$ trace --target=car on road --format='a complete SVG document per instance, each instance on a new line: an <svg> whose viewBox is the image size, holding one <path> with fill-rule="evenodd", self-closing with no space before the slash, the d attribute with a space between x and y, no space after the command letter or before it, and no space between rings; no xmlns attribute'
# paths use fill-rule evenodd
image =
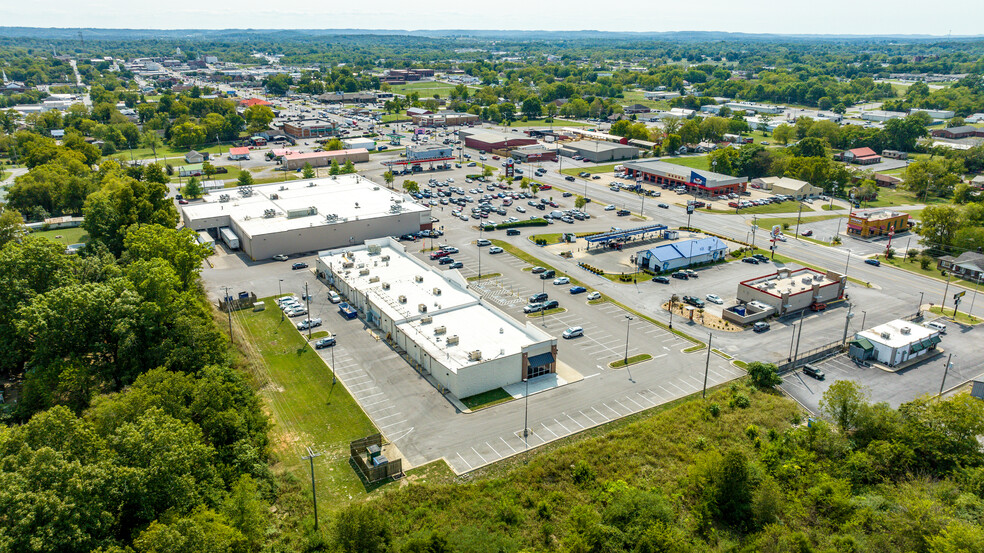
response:
<svg viewBox="0 0 984 553"><path fill-rule="evenodd" d="M449 269L458 269L463 268L463 262L457 261L454 262L449 265Z"/></svg>
<svg viewBox="0 0 984 553"><path fill-rule="evenodd" d="M526 305L523 309L524 313L530 314L539 312L544 310L543 303L536 302L538 303L530 303Z"/></svg>
<svg viewBox="0 0 984 553"><path fill-rule="evenodd" d="M283 254L278 254L273 256L273 259L279 261L286 261L290 258L287 255Z"/></svg>
<svg viewBox="0 0 984 553"><path fill-rule="evenodd" d="M810 364L806 364L803 368L803 373L814 378L818 380L825 380L825 375L822 370Z"/></svg>
<svg viewBox="0 0 984 553"><path fill-rule="evenodd" d="M678 272L671 273L671 277L682 280L689 280L690 277L687 273L678 271Z"/></svg>
<svg viewBox="0 0 984 553"><path fill-rule="evenodd" d="M753 257L744 257L746 258L742 258L742 262L752 264L758 265L760 263L759 260Z"/></svg>
<svg viewBox="0 0 984 553"><path fill-rule="evenodd" d="M517 236L521 234L521 231L518 229L507 229L506 235L509 236Z"/></svg>
<svg viewBox="0 0 984 553"><path fill-rule="evenodd" d="M715 294L707 294L705 297L706 300L716 304L723 304L724 300L719 296Z"/></svg>
<svg viewBox="0 0 984 553"><path fill-rule="evenodd" d="M563 192L562 197L570 197L574 195L570 192Z"/></svg>
<svg viewBox="0 0 984 553"><path fill-rule="evenodd" d="M569 291L571 295L577 294L584 293L588 290L585 287L581 286L573 286L575 287L571 287Z"/></svg>
<svg viewBox="0 0 984 553"><path fill-rule="evenodd" d="M576 327L571 327L565 330L561 336L565 339L571 339L577 337L583 336L583 328L578 326L574 326Z"/></svg>
<svg viewBox="0 0 984 553"><path fill-rule="evenodd" d="M185 205L189 204L189 201L184 199L179 199L177 203L181 205Z"/></svg>
<svg viewBox="0 0 984 553"><path fill-rule="evenodd" d="M600 299L601 297L601 293L597 291L594 291L589 294L588 293L587 299L589 300L593 300Z"/></svg>
<svg viewBox="0 0 984 553"><path fill-rule="evenodd" d="M304 262L299 262L292 264L292 270L297 270L301 269L308 268L308 264Z"/></svg>
<svg viewBox="0 0 984 553"><path fill-rule="evenodd" d="M865 259L864 263L874 266L880 266L880 261L877 259L872 259L874 258L870 259Z"/></svg>
<svg viewBox="0 0 984 553"><path fill-rule="evenodd" d="M664 203L659 203L658 202L657 207L661 208L666 209L670 208L668 207L670 206Z"/></svg>
<svg viewBox="0 0 984 553"><path fill-rule="evenodd" d="M556 285L562 285L571 283L569 277L563 276L565 277L558 277L553 280L553 284Z"/></svg>
<svg viewBox="0 0 984 553"><path fill-rule="evenodd" d="M670 282L669 278L668 278L664 276L656 276L651 279L652 283L653 282L665 284L669 284Z"/></svg>
<svg viewBox="0 0 984 553"><path fill-rule="evenodd" d="M321 326L322 322L320 318L307 318L296 324L297 330L305 330L316 327Z"/></svg>
<svg viewBox="0 0 984 553"><path fill-rule="evenodd" d="M545 272L546 270L544 267L536 266L531 269L531 273L533 274L537 274Z"/></svg>
<svg viewBox="0 0 984 553"><path fill-rule="evenodd" d="M611 211L616 210L616 206L609 204L610 205L606 205L604 209L606 211Z"/></svg>
<svg viewBox="0 0 984 553"><path fill-rule="evenodd" d="M766 322L756 322L753 326L753 331L758 333L768 331L770 328L770 324Z"/></svg>
<svg viewBox="0 0 984 553"><path fill-rule="evenodd" d="M333 336L329 336L320 339L316 341L314 345L316 349L320 349L333 346L336 344L336 338Z"/></svg>
<svg viewBox="0 0 984 553"><path fill-rule="evenodd" d="M494 246L490 247L489 252L491 254L496 254L503 253L503 248L497 246Z"/></svg>
<svg viewBox="0 0 984 553"><path fill-rule="evenodd" d="M567 175L569 176L565 176L565 180L572 182L576 180L575 177L571 176Z"/></svg>

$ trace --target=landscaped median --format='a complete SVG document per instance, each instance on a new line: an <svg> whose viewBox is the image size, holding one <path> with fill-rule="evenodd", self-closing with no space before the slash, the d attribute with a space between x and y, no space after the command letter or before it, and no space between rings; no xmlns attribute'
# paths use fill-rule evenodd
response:
<svg viewBox="0 0 984 553"><path fill-rule="evenodd" d="M467 282L472 282L487 279L501 277L501 273L495 272L493 273L488 273L480 275L474 275L466 278Z"/></svg>
<svg viewBox="0 0 984 553"><path fill-rule="evenodd" d="M946 307L945 310L939 306L933 306L928 309L928 311L936 315L940 315L955 321L956 323L966 325L974 325L979 324L983 321L979 318L963 312L957 311L955 315L952 307Z"/></svg>
<svg viewBox="0 0 984 553"><path fill-rule="evenodd" d="M628 358L629 359L621 359L608 364L609 368L614 369L618 369L644 362L652 359L652 355L648 354L639 354Z"/></svg>
<svg viewBox="0 0 984 553"><path fill-rule="evenodd" d="M476 395L461 399L461 402L472 411L476 411L515 399L502 388L496 388L496 389L481 393Z"/></svg>
<svg viewBox="0 0 984 553"><path fill-rule="evenodd" d="M365 495L365 488L357 474L349 465L349 442L376 433L377 429L341 383L332 384L332 372L315 350L296 329L291 319L281 320L281 313L271 296L261 301L272 308L261 311L238 311L233 314L235 340L245 357L245 365L256 384L273 421L271 433L271 449L280 464L298 478L308 480L309 464L301 459L309 445L325 456L314 465L318 497L329 504L341 506Z"/></svg>

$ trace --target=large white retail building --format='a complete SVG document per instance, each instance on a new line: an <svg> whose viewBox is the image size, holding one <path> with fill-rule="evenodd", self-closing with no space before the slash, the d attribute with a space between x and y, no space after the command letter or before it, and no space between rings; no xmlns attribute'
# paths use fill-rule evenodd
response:
<svg viewBox="0 0 984 553"><path fill-rule="evenodd" d="M557 339L530 323L522 324L500 311L469 289L466 279L456 270L441 270L433 268L406 253L404 247L393 238L382 238L359 245L321 252L316 263L318 277L335 286L351 305L363 315L368 323L378 328L380 335L404 351L426 373L456 397L464 398L556 371Z"/></svg>
<svg viewBox="0 0 984 553"><path fill-rule="evenodd" d="M268 259L275 255L314 252L347 245L360 244L366 240L386 236L398 236L432 228L430 208L417 204L409 196L394 191L358 175L347 174L333 177L218 190L206 195L203 201L181 206L184 225L196 231L207 231L218 239L222 234L221 229L227 229L236 235L241 250L253 260Z"/></svg>

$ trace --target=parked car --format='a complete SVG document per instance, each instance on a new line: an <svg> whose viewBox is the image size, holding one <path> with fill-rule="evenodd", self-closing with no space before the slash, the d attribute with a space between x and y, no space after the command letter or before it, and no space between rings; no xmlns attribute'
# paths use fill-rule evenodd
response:
<svg viewBox="0 0 984 553"><path fill-rule="evenodd" d="M459 269L463 268L463 262L458 261L452 262L449 267L449 269Z"/></svg>
<svg viewBox="0 0 984 553"><path fill-rule="evenodd" d="M527 302L531 304L536 303L541 303L547 301L548 297L548 293L540 292L542 293L537 293L530 296Z"/></svg>
<svg viewBox="0 0 984 553"><path fill-rule="evenodd" d="M546 270L544 267L536 266L531 269L531 273L533 274L537 274L545 272Z"/></svg>
<svg viewBox="0 0 984 553"><path fill-rule="evenodd" d="M600 299L601 297L601 293L597 291L594 291L589 294L588 293L587 299L589 300L593 300Z"/></svg>
<svg viewBox="0 0 984 553"><path fill-rule="evenodd" d="M337 292L333 291L329 291L328 296L329 300L331 303L336 304L341 302L341 298L339 294Z"/></svg>
<svg viewBox="0 0 984 553"><path fill-rule="evenodd" d="M809 237L813 235L813 231L811 230L807 230L801 233L801 235L805 237Z"/></svg>
<svg viewBox="0 0 984 553"><path fill-rule="evenodd" d="M705 297L706 300L716 304L723 304L724 300L719 296L715 294L707 294Z"/></svg>
<svg viewBox="0 0 984 553"><path fill-rule="evenodd" d="M754 257L744 257L746 258L742 258L742 262L756 265L760 263L758 259Z"/></svg>
<svg viewBox="0 0 984 553"><path fill-rule="evenodd" d="M308 264L304 262L299 262L292 264L292 270L296 270L303 269L308 267Z"/></svg>
<svg viewBox="0 0 984 553"><path fill-rule="evenodd" d="M509 236L517 236L521 234L521 231L518 229L508 229L506 233L508 237Z"/></svg>
<svg viewBox="0 0 984 553"><path fill-rule="evenodd" d="M815 312L819 312L824 310L828 307L825 303L821 302L816 302L812 304L811 303L810 309Z"/></svg>
<svg viewBox="0 0 984 553"><path fill-rule="evenodd" d="M439 262L440 265L449 265L454 263L455 262L453 258L445 256L445 257L440 258L438 262Z"/></svg>
<svg viewBox="0 0 984 553"><path fill-rule="evenodd" d="M692 296L683 296L683 302L694 307L701 308L705 307L704 301L699 298Z"/></svg>
<svg viewBox="0 0 984 553"><path fill-rule="evenodd" d="M571 327L564 331L562 335L563 339L571 339L577 337L583 336L583 328L578 326L574 326L576 327Z"/></svg>
<svg viewBox="0 0 984 553"><path fill-rule="evenodd" d="M670 282L669 278L668 278L664 276L656 276L651 279L652 281L653 282L665 284L669 284Z"/></svg>
<svg viewBox="0 0 984 553"><path fill-rule="evenodd" d="M880 261L877 259L871 258L873 259L866 259L864 262L867 264L874 266L880 266Z"/></svg>
<svg viewBox="0 0 984 553"><path fill-rule="evenodd" d="M490 247L489 252L491 254L497 254L502 253L504 252L503 248L497 246L494 246Z"/></svg>
<svg viewBox="0 0 984 553"><path fill-rule="evenodd" d="M565 277L558 277L553 280L553 284L556 285L562 285L571 283L569 277L563 276Z"/></svg>
<svg viewBox="0 0 984 553"><path fill-rule="evenodd" d="M540 272L539 278L542 280L550 279L555 277L556 275L555 271L551 269L552 270L547 270L541 273Z"/></svg>
<svg viewBox="0 0 984 553"><path fill-rule="evenodd" d="M810 364L806 364L803 368L803 373L814 378L818 380L825 380L825 375L822 370Z"/></svg>
<svg viewBox="0 0 984 553"><path fill-rule="evenodd" d="M480 246L487 246L491 245L491 241L487 239L478 239L477 241L477 245Z"/></svg>
<svg viewBox="0 0 984 553"><path fill-rule="evenodd" d="M279 261L286 261L290 258L287 255L283 254L278 254L273 256L273 259Z"/></svg>
<svg viewBox="0 0 984 553"><path fill-rule="evenodd" d="M573 286L575 287L571 287L569 291L571 295L577 294L584 293L588 290L585 287L581 286Z"/></svg>
<svg viewBox="0 0 984 553"><path fill-rule="evenodd" d="M923 325L932 330L936 330L942 334L946 334L946 325L940 322L936 321L931 321Z"/></svg>
<svg viewBox="0 0 984 553"><path fill-rule="evenodd" d="M320 349L333 346L336 344L336 338L333 336L329 336L320 339L316 341L314 345L316 349Z"/></svg>
<svg viewBox="0 0 984 553"><path fill-rule="evenodd" d="M766 322L756 322L753 326L753 331L758 333L766 331L770 329L770 324Z"/></svg>
<svg viewBox="0 0 984 553"><path fill-rule="evenodd" d="M556 300L549 300L543 303L543 310L546 311L546 310L555 309L559 307L559 302Z"/></svg>
<svg viewBox="0 0 984 553"><path fill-rule="evenodd" d="M322 322L320 318L307 318L296 324L297 330L305 330L316 327L321 326Z"/></svg>
<svg viewBox="0 0 984 553"><path fill-rule="evenodd" d="M606 211L611 211L616 210L616 206L609 204L610 205L606 205L604 209Z"/></svg>
<svg viewBox="0 0 984 553"><path fill-rule="evenodd" d="M756 253L752 257L756 259L760 262L768 262L769 258L763 254Z"/></svg>
<svg viewBox="0 0 984 553"><path fill-rule="evenodd" d="M543 303L530 303L524 307L523 311L528 314L540 312L544 309Z"/></svg>
<svg viewBox="0 0 984 553"><path fill-rule="evenodd" d="M689 276L687 273L683 272L673 272L675 273L671 273L671 277L682 280L689 280Z"/></svg>

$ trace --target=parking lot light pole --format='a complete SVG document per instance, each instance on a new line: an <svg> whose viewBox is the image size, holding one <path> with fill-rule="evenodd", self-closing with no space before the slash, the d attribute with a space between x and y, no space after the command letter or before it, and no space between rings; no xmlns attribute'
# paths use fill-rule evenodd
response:
<svg viewBox="0 0 984 553"><path fill-rule="evenodd" d="M952 357L952 353L948 355L948 356L944 372L943 379L941 383L940 391L937 397L941 397L945 384L945 380L947 376L949 368L952 367L952 363L950 362Z"/></svg>
<svg viewBox="0 0 984 553"><path fill-rule="evenodd" d="M796 327L797 323L793 322L795 323L791 323L792 329L789 352L787 358L787 362L792 362L792 357L793 347L795 339L796 333Z"/></svg>
<svg viewBox="0 0 984 553"><path fill-rule="evenodd" d="M627 362L629 342L629 338L630 324L634 317L627 315L625 315L626 320L627 324L626 329L626 334L625 351L623 361L623 365L627 367Z"/></svg>
<svg viewBox="0 0 984 553"><path fill-rule="evenodd" d="M544 327L545 325L544 316L545 309L541 308L540 310L541 316L541 323ZM546 292L545 291L545 280L547 279L541 279L541 294Z"/></svg>
<svg viewBox="0 0 984 553"><path fill-rule="evenodd" d="M852 308L852 304L848 302L849 310L846 316L844 330L842 339L842 343L846 343L847 332L850 320L853 316Z"/></svg>
<svg viewBox="0 0 984 553"><path fill-rule="evenodd" d="M705 372L704 377L702 394L702 398L706 398L706 391L707 381L709 369L709 363L711 351L711 346L713 334L709 332L707 347L708 348L705 364Z"/></svg>
<svg viewBox="0 0 984 553"><path fill-rule="evenodd" d="M281 285L283 281L283 279L279 279L278 284L278 300L282 295L282 287ZM283 322L284 318L284 312L282 308L281 310L281 322Z"/></svg>
<svg viewBox="0 0 984 553"><path fill-rule="evenodd" d="M793 360L792 362L794 367L798 358L798 354L803 326L804 326L804 317L806 310L805 308L801 311L801 315L799 323L799 328L797 332L796 347L793 356Z"/></svg>
<svg viewBox="0 0 984 553"><path fill-rule="evenodd" d="M852 253L850 249L848 249L847 252L847 257L845 265L845 269L844 273L845 277L847 276L851 253Z"/></svg>
<svg viewBox="0 0 984 553"><path fill-rule="evenodd" d="M524 403L525 401L524 414L524 426L523 433L526 449L528 452L528 409L529 387L529 377L527 374L527 377L523 379L525 386Z"/></svg>
<svg viewBox="0 0 984 553"><path fill-rule="evenodd" d="M311 336L313 324L311 316L310 307L310 298L308 290L308 285L309 284L305 283L305 295L307 315L307 319L308 341L311 341Z"/></svg>
<svg viewBox="0 0 984 553"><path fill-rule="evenodd" d="M861 323L860 327L863 331L865 327L866 314L866 311L862 310L862 314L863 314Z"/></svg>

